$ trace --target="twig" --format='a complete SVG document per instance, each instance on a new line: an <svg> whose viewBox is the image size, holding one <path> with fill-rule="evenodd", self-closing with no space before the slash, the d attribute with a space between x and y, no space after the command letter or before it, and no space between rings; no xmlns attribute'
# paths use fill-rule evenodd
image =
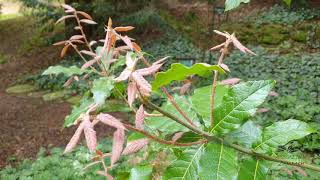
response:
<svg viewBox="0 0 320 180"><path fill-rule="evenodd" d="M86 35L83 30L83 28L81 24L80 20L77 14L77 11L74 11L74 15L78 25L81 33L83 37L83 39L84 39L87 46L92 53L93 51L87 39Z"/></svg>
<svg viewBox="0 0 320 180"><path fill-rule="evenodd" d="M192 126L179 119L179 118L169 112L166 111L162 109L156 105L150 102L151 101L144 100L144 103L150 107L151 108L161 113L167 117L182 125L187 128L196 133L203 136L205 138L210 142L215 142L222 143L227 146L232 148L243 153L262 159L286 164L314 170L320 172L320 167L313 165L310 164L293 162L288 160L259 153L255 152L254 150L245 148L241 146L224 141L223 139L210 134Z"/></svg>
<svg viewBox="0 0 320 180"><path fill-rule="evenodd" d="M218 78L219 73L216 71L214 71L214 75L212 85L211 95L210 100L210 116L211 128L215 127L214 126L214 113L215 107L214 109L215 99L215 94ZM232 42L230 38L228 38L224 44L224 48L221 49L221 54L218 60L217 65L221 65L222 62L224 58L226 53L227 53L229 44Z"/></svg>
<svg viewBox="0 0 320 180"><path fill-rule="evenodd" d="M175 108L183 117L183 118L187 120L189 124L195 127L196 127L193 123L192 121L186 114L179 106L172 96L165 87L160 88L162 89L162 90L165 94L170 102ZM149 62L142 56L141 57L141 58L145 65L147 65L149 67L151 66Z"/></svg>
<svg viewBox="0 0 320 180"><path fill-rule="evenodd" d="M128 129L139 133L144 135L149 138L162 144L178 146L191 146L201 144L207 143L207 141L206 139L188 143L179 143L172 141L168 141L158 138L158 137L151 134L147 132L140 129L134 127L128 124L124 124L124 126Z"/></svg>

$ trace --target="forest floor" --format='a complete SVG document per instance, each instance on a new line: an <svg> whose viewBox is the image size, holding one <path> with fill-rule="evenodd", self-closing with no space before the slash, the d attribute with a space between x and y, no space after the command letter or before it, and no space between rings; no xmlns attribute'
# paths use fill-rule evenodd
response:
<svg viewBox="0 0 320 180"><path fill-rule="evenodd" d="M20 78L28 74L33 74L47 67L56 63L59 59L59 50L53 47L44 47L25 54L18 53L19 48L25 39L31 35L34 24L25 17L18 17L0 21L0 53L6 60L5 64L0 64L0 135L0 168L8 164L22 159L35 157L38 152L40 147L48 147L49 145L58 146L64 146L72 135L73 129L66 129L62 130L62 126L64 118L70 111L70 105L66 103L54 102L45 102L40 98L34 98L21 94L15 95L5 93L6 88L15 83Z"/></svg>

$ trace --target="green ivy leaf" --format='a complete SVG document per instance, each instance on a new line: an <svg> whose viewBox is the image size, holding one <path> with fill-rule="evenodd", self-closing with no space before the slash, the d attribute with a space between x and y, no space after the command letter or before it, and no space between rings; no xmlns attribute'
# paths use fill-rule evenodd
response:
<svg viewBox="0 0 320 180"><path fill-rule="evenodd" d="M153 177L152 176L153 167L149 165L145 165L147 166L139 166L132 168L130 174L130 178L128 179L133 180L149 180Z"/></svg>
<svg viewBox="0 0 320 180"><path fill-rule="evenodd" d="M93 86L91 90L93 94L93 98L95 103L99 105L103 105L105 102L106 98L110 96L111 92L114 87L114 82L113 77L100 77L99 79L95 79L93 82Z"/></svg>
<svg viewBox="0 0 320 180"><path fill-rule="evenodd" d="M262 140L259 144L256 145L254 149L258 152L266 153L267 152L272 152L276 150L278 146L284 145L288 143L290 141L299 139L304 137L312 133L316 132L313 128L306 123L301 121L290 119L285 121L280 122L276 122L270 126L266 127L263 131L263 135Z"/></svg>
<svg viewBox="0 0 320 180"><path fill-rule="evenodd" d="M215 70L219 71L219 73L224 73L223 69L219 66L215 65L211 65L204 63L197 63L190 67L185 66L179 63L173 63L170 69L165 72L161 72L157 73L155 79L152 84L152 90L156 90L161 87L169 84L173 81L180 81L191 75L207 76L212 74L210 73Z"/></svg>
<svg viewBox="0 0 320 180"><path fill-rule="evenodd" d="M251 148L253 144L257 142L261 142L262 138L262 132L261 128L252 121L247 121L247 122L243 124L240 128L233 132L232 132L226 136L226 139L231 142L235 142L240 144L248 148Z"/></svg>
<svg viewBox="0 0 320 180"><path fill-rule="evenodd" d="M65 118L64 127L69 127L74 124L74 122L78 119L80 115L88 110L89 106L93 103L92 99L90 99L86 97L84 97L81 101L80 105L78 106L73 106L71 113L67 116Z"/></svg>
<svg viewBox="0 0 320 180"><path fill-rule="evenodd" d="M73 75L80 75L86 72L91 72L88 70L82 70L76 66L64 67L60 65L56 65L58 66L51 66L41 74L44 75L53 75L51 74L57 75L61 73L68 77L72 76Z"/></svg>
<svg viewBox="0 0 320 180"><path fill-rule="evenodd" d="M211 122L210 121L210 101L212 85L208 86L195 89L194 93L191 98L193 107L202 117L204 121L206 126L209 127ZM221 104L223 97L228 91L228 86L219 85L216 87L215 100L215 108L217 107Z"/></svg>
<svg viewBox="0 0 320 180"><path fill-rule="evenodd" d="M182 131L185 132L189 131L188 129L172 120L166 117L149 117L145 120L145 124L149 127L153 129L156 129L166 133L173 133L178 131ZM179 96L175 95L174 98L177 103L180 107L193 122L196 126L200 126L200 124L198 120L197 115L195 111L193 111L191 104L190 99L184 96ZM184 120L183 116L179 113L177 111L170 101L167 101L161 108L171 113ZM154 112L152 113L156 113L158 112Z"/></svg>
<svg viewBox="0 0 320 180"><path fill-rule="evenodd" d="M268 166L267 166L265 161L261 160L253 159L245 159L241 164L239 173L238 180L246 180L250 179L259 180L266 180L266 178L268 170Z"/></svg>
<svg viewBox="0 0 320 180"><path fill-rule="evenodd" d="M268 94L274 85L275 82L271 80L267 80L265 81L251 81L243 83L238 84L232 87L228 92L223 98L221 105L216 108L214 115L215 124L211 132L211 133L215 132L221 134L225 134L232 131L237 129L256 112L256 108L263 103Z"/></svg>
<svg viewBox="0 0 320 180"><path fill-rule="evenodd" d="M236 151L221 144L213 143L209 143L205 147L200 159L199 174L200 179L237 179L238 169L237 155Z"/></svg>
<svg viewBox="0 0 320 180"><path fill-rule="evenodd" d="M225 5L225 11L228 11L236 8L242 3L248 3L251 1L249 0L226 0Z"/></svg>

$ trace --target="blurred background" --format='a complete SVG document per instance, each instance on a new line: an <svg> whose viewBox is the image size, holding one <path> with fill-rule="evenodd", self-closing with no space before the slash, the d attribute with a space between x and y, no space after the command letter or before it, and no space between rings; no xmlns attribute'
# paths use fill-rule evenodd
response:
<svg viewBox="0 0 320 180"><path fill-rule="evenodd" d="M284 0L254 0L231 11L225 11L225 0L64 0L12 0L6 1L0 0L0 135L0 168L9 165L16 165L23 159L37 157L40 147L48 148L65 145L75 129L61 130L64 118L71 110L70 105L78 103L81 97L88 89L88 84L83 80L73 82L67 89L62 86L68 78L61 74L57 76L41 76L42 72L49 66L59 64L65 66L77 65L81 67L82 61L71 50L65 58L59 58L61 47L51 45L56 42L61 41L75 33L73 20L69 20L58 24L54 24L64 13L60 3L70 4L78 10L84 11L91 15L98 24L93 26L86 26L85 30L91 40L104 39L104 26L110 16L115 26L131 25L136 28L128 34L139 43L151 62L165 56L171 56L170 62L181 62L187 65L197 62L204 62L215 64L218 55L207 50L225 40L215 35L212 30L235 32L237 38L257 54L256 56L245 55L236 50L226 58L226 63L232 71L225 78L236 77L244 80L259 79L275 79L277 83L275 97L270 97L263 107L264 111L255 118L261 124L269 124L276 121L292 118L308 122L320 131L320 0L293 0L289 6ZM320 135L316 133L287 145L282 149L294 153L303 152L308 161L320 162ZM41 162L57 168L61 167L53 163L62 161L51 152L55 158ZM194 88L210 84L210 79L193 81ZM286 169L278 172L284 177L290 176L290 170ZM9 174L16 171L11 169L0 173ZM64 160L65 167L69 167L71 161ZM118 111L121 106L116 104L114 111ZM42 150L42 154L47 154L46 150ZM315 175L315 180L320 177Z"/></svg>

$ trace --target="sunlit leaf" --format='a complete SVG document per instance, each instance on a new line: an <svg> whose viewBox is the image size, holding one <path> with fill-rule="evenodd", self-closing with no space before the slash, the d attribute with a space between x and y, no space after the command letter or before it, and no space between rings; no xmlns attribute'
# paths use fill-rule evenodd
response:
<svg viewBox="0 0 320 180"><path fill-rule="evenodd" d="M241 3L248 3L251 1L249 0L226 0L225 3L225 11L228 11L238 7L240 4Z"/></svg>
<svg viewBox="0 0 320 180"><path fill-rule="evenodd" d="M195 89L194 93L191 97L193 107L202 117L205 123L205 125L209 127L211 122L210 121L210 102L211 92L212 86L210 85L211 86L207 86ZM217 107L221 104L223 96L228 92L228 86L218 85L216 88L215 99L215 103L214 107L216 108Z"/></svg>
<svg viewBox="0 0 320 180"><path fill-rule="evenodd" d="M278 146L284 145L288 143L290 141L302 138L316 131L314 129L306 123L301 121L290 119L285 121L276 122L270 126L267 127L263 130L263 134L262 141L256 145L254 149L259 152L263 152L264 153L268 152L270 153L276 150Z"/></svg>
<svg viewBox="0 0 320 180"><path fill-rule="evenodd" d="M268 94L274 86L274 81L267 80L265 81L250 81L245 83L241 83L231 87L228 92L223 98L221 105L216 108L214 112L214 128L210 131L220 134L224 134L232 131L237 129L245 122L256 113L256 109L263 103Z"/></svg>
<svg viewBox="0 0 320 180"><path fill-rule="evenodd" d="M73 75L81 75L86 72L91 72L88 70L82 71L81 69L76 66L64 67L60 65L56 65L58 66L51 66L41 74L44 75L56 75L60 74L60 73L65 75L65 76L69 77Z"/></svg>
<svg viewBox="0 0 320 180"><path fill-rule="evenodd" d="M146 165L144 166L137 166L131 169L130 173L130 177L129 180L148 180L152 179L152 175L153 167L150 165Z"/></svg>
<svg viewBox="0 0 320 180"><path fill-rule="evenodd" d="M199 63L195 64L191 67L188 67L183 65L179 63L173 63L170 69L164 72L161 72L157 73L155 79L152 84L152 90L156 90L161 87L169 84L173 81L179 81L183 80L189 76L191 75L208 76L212 74L211 72L215 70L219 71L219 73L223 73L224 72L222 68L216 65L211 65L204 63Z"/></svg>
<svg viewBox="0 0 320 180"><path fill-rule="evenodd" d="M82 113L86 112L89 108L89 107L93 102L92 100L87 98L83 98L81 101L81 104L78 106L73 106L71 113L67 116L65 118L64 127L68 127L74 124L74 123L79 117Z"/></svg>
<svg viewBox="0 0 320 180"><path fill-rule="evenodd" d="M95 79L93 82L93 85L91 90L93 94L93 98L96 104L101 105L105 103L106 98L110 96L111 92L114 87L114 81L112 77L100 77L99 79Z"/></svg>

